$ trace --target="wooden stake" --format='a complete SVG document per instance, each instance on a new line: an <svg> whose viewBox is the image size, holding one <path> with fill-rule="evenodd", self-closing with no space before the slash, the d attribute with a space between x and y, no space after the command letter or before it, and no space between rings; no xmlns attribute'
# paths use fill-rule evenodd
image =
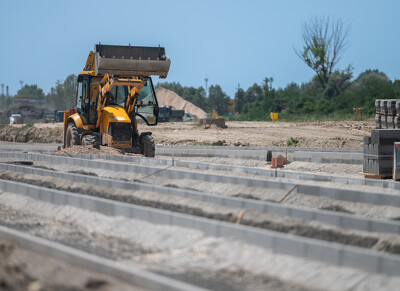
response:
<svg viewBox="0 0 400 291"><path fill-rule="evenodd" d="M299 184L295 184L280 200L279 201L280 204L298 185Z"/></svg>
<svg viewBox="0 0 400 291"><path fill-rule="evenodd" d="M240 210L236 223L236 224L240 224L241 221L244 215L244 211L246 210L242 209L241 208L241 212Z"/></svg>

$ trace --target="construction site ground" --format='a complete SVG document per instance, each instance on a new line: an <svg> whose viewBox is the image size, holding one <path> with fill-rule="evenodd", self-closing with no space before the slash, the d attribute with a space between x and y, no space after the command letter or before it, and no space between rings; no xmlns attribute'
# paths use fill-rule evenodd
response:
<svg viewBox="0 0 400 291"><path fill-rule="evenodd" d="M205 219L214 223L224 222L286 239L306 240L311 244L305 248L310 252L320 248L337 248L355 252L353 266L298 255L291 251L278 251L229 236L212 236L198 229L171 223L158 223L147 221L155 214L148 214L142 219L126 217L124 213L108 214L75 206L55 204L31 197L24 191L0 190L0 225L87 252L91 254L210 290L395 290L400 283L400 271L387 272L370 269L363 262L365 257L382 256L381 260L391 259L400 261L400 205L363 199L363 196L379 197L386 194L389 200L400 196L400 188L325 181L317 177L309 180L272 177L225 170L192 168L175 164L178 160L207 165L219 164L235 167L246 167L269 170L271 166L265 160L219 157L216 150L216 157L175 157L168 155L156 155L155 160L172 162L172 164L151 163L134 154L131 161L113 160L97 154L124 155L121 151L104 147L100 149L80 146L57 151L43 151L31 156L23 153L17 158L4 155L0 141L0 183L14 182L31 187L61 191L79 196L82 200L90 197L144 207L150 211L155 209L195 219ZM180 123L162 123L152 128L140 125L140 131L152 131L157 145L202 146L207 149L211 145L234 146L240 149L254 147L287 146L288 139L299 140L293 147L314 148L362 148L362 137L370 134L374 121L356 121L293 123L279 122L226 122L227 128L197 126L196 122ZM31 268L40 260L49 260L50 267L59 262L32 253L0 237L0 280L14 286L35 290L54 290L54 286L82 290L123 290L125 282L86 270L80 274L76 285L69 285L61 279L47 277L40 271ZM362 179L362 164L291 162L278 171L289 171L295 173L312 173ZM61 143L52 134L61 135L61 124L41 124L23 130L7 127L0 130L0 139L8 142L25 140L25 136L37 136L27 141L24 151L29 152L31 143ZM219 199L241 199L255 203L267 203L306 212L320 211L334 218L319 221L314 214L305 220L287 212L277 213L218 204L201 196L210 195ZM369 225L382 223L386 227L399 226L398 231L365 230L357 224L341 226L334 224L344 219L368 221ZM321 189L319 194L298 191L290 185L302 185ZM360 199L337 196L328 189L341 190ZM76 162L66 163L57 157L65 157ZM99 162L105 167L98 167L88 161ZM66 268L66 274L72 274L68 265L59 268ZM264 181L276 186L264 187ZM31 133L20 134L25 130ZM14 140L8 138L14 134Z"/></svg>
<svg viewBox="0 0 400 291"><path fill-rule="evenodd" d="M291 146L304 147L357 148L362 148L362 137L368 135L375 124L373 120L363 121L352 121L292 122L242 122L236 121L226 122L226 128L220 128L213 125L207 125L199 126L197 122L174 122L160 123L154 127L149 127L139 122L139 131L152 131L156 144L169 145L208 145L253 146L286 146L291 137L295 142ZM0 141L61 143L62 133L62 123L41 123L25 129L22 125L6 126L0 130Z"/></svg>

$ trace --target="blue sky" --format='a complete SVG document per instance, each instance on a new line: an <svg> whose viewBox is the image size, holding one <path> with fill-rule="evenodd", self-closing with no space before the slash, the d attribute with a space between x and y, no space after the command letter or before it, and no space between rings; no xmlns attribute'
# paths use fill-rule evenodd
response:
<svg viewBox="0 0 400 291"><path fill-rule="evenodd" d="M354 67L355 76L367 69L378 69L384 72L392 79L400 79L400 25L399 21L400 1L309 0L299 1L233 1L163 1L159 0L145 1L22 1L1 1L0 34L0 82L10 86L10 94L15 94L20 87L19 79L28 84L36 84L47 93L57 80L63 80L71 73L78 74L84 65L89 51L93 49L95 43L127 45L156 46L161 45L166 48L167 56L173 61L167 81L195 87L205 86L204 78L208 77L209 85L220 84L225 92L232 97L238 85L246 89L254 83L261 83L265 77L274 77L273 87L283 87L292 81L298 83L310 81L314 73L295 55L294 48L301 45L300 32L302 23L313 16L328 16L341 19L351 25L350 44L338 66L343 68L350 64Z"/></svg>

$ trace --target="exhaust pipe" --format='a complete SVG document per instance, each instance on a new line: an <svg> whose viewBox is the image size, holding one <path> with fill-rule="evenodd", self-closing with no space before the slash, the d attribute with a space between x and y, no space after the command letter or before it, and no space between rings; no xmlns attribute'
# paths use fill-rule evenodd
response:
<svg viewBox="0 0 400 291"><path fill-rule="evenodd" d="M158 76L161 78L166 78L170 67L171 61L165 56L165 47L150 47L128 46L105 45L99 44L94 47L95 57L95 74L105 74L105 73L128 77L137 76L143 76L148 77L154 75Z"/></svg>

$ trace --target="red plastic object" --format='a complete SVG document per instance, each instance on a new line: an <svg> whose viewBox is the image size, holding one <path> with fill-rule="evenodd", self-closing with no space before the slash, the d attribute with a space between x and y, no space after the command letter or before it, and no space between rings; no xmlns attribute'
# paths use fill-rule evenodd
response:
<svg viewBox="0 0 400 291"><path fill-rule="evenodd" d="M283 157L279 156L277 157L272 157L271 160L271 168L281 168L285 167L283 165L284 162Z"/></svg>

